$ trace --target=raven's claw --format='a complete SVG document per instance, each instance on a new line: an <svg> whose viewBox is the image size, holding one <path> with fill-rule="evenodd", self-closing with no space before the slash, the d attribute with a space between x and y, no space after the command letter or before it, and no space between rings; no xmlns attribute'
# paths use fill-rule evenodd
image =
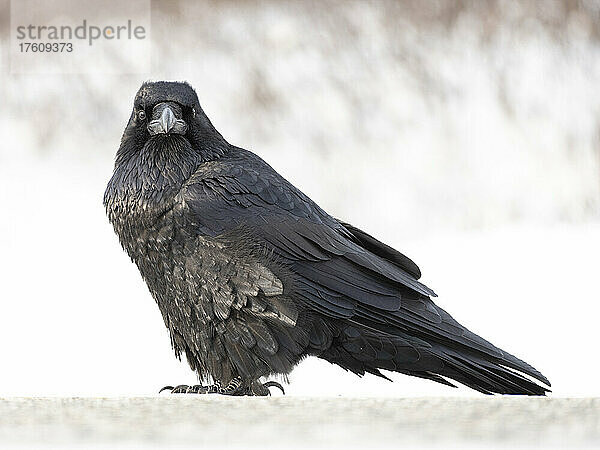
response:
<svg viewBox="0 0 600 450"><path fill-rule="evenodd" d="M171 394L199 394L220 393L218 390L220 386L217 382L216 384L208 386L199 385L186 385L184 384L173 387L174 386L166 386L159 390L159 394L166 390L169 390Z"/></svg>
<svg viewBox="0 0 600 450"><path fill-rule="evenodd" d="M277 387L285 395L284 388L278 383L274 381L270 381L265 383L255 382L250 386L244 386L243 380L239 377L235 377L224 388L218 381L211 385L206 386L200 385L179 385L174 387L169 385L160 389L159 394L168 389L171 394L217 394L235 396L270 396L269 387Z"/></svg>
<svg viewBox="0 0 600 450"><path fill-rule="evenodd" d="M281 390L282 394L285 395L285 391L283 387L280 383L273 381L269 381L265 383L264 382L263 387L266 388L268 392L268 388L272 387L276 387ZM270 395L270 391L269 394L267 395Z"/></svg>
<svg viewBox="0 0 600 450"><path fill-rule="evenodd" d="M166 390L172 391L175 388L172 386L169 385L165 386L159 390L159 394Z"/></svg>

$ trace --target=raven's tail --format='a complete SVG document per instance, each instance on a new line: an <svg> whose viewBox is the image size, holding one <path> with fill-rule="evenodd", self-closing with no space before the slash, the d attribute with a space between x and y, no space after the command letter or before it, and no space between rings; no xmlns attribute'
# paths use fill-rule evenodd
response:
<svg viewBox="0 0 600 450"><path fill-rule="evenodd" d="M470 352L438 347L435 351L437 357L443 362L443 367L437 374L456 381L478 391L487 394L530 395L545 395L550 390L525 376L529 375L550 387L550 382L536 370L524 362L505 352L501 361ZM507 364L510 359L510 364L514 369Z"/></svg>
<svg viewBox="0 0 600 450"><path fill-rule="evenodd" d="M432 380L449 386L456 387L449 380L455 381L485 394L534 395L545 395L549 390L550 383L547 378L530 365L484 340L478 336L463 328L459 336L451 336L432 333L430 329L411 330L409 334L394 327L383 327L379 324L374 327L363 323L344 326L340 333L337 344L330 354L321 356L326 359L360 375L366 372L387 378L378 369L383 369ZM447 314L438 307L438 311Z"/></svg>

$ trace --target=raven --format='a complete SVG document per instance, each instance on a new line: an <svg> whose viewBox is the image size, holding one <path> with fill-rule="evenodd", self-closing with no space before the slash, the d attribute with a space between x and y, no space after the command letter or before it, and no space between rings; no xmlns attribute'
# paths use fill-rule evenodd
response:
<svg viewBox="0 0 600 450"><path fill-rule="evenodd" d="M181 359L182 351L203 385L167 387L171 392L216 393L235 395L268 395L270 386L282 387L276 382L263 382L265 377L288 374L305 356L316 356L361 376L368 373L383 377L380 368L431 380L454 387L450 379L483 393L545 395L550 384L547 378L528 364L469 331L430 299L437 295L419 280L421 271L411 259L354 226L332 217L255 154L228 143L205 115L194 90L187 82L145 82L139 90L116 156L115 168L104 195L106 212L124 249L138 268L162 314L176 356Z"/></svg>

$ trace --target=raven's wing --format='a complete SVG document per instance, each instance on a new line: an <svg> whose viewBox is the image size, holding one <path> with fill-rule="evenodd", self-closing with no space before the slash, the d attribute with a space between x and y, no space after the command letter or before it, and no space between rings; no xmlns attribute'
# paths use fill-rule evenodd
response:
<svg viewBox="0 0 600 450"><path fill-rule="evenodd" d="M271 244L276 253L290 260L301 261L337 261L342 256L358 268L369 271L370 276L375 275L402 288L424 295L437 296L432 290L417 280L420 270L410 259L364 232L348 224L344 224L331 217L311 200L282 177L263 161L248 152L242 152L239 159L206 163L190 179L180 194L180 200L186 204L191 219L200 233L215 236L237 227L247 227L251 233Z"/></svg>
<svg viewBox="0 0 600 450"><path fill-rule="evenodd" d="M179 196L191 224L199 234L218 236L240 228L256 245L264 247L291 267L295 275L294 290L313 309L329 317L350 319L390 333L405 332L454 349L466 349L477 352L486 358L518 370L549 384L544 376L526 363L503 351L466 329L429 299L436 293L417 280L418 268L407 258L354 227L347 227L330 216L259 158L249 152L241 150L234 155L222 160L205 163L190 179Z"/></svg>
<svg viewBox="0 0 600 450"><path fill-rule="evenodd" d="M409 258L400 252L389 246L383 243L367 233L347 223L340 221L340 222L354 237L356 242L360 244L364 248L380 257L385 259L397 265L416 279L421 278L421 272L418 266Z"/></svg>

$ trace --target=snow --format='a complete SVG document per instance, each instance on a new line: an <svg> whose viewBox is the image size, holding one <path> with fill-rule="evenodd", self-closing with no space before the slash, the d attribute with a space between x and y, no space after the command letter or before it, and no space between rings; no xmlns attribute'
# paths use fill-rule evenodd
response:
<svg viewBox="0 0 600 450"><path fill-rule="evenodd" d="M0 440L5 448L82 448L165 448L332 448L566 448L593 448L600 440L600 399L551 399L497 398L476 399L438 398L402 399L283 397L273 398L231 398L214 396L163 398L136 397L122 398L34 398L0 399Z"/></svg>

